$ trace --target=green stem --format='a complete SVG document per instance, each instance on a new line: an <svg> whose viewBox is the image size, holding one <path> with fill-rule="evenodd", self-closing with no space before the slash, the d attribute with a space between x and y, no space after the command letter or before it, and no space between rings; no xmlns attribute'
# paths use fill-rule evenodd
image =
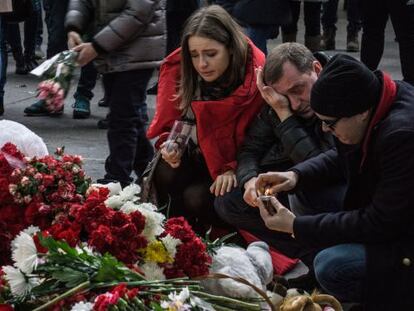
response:
<svg viewBox="0 0 414 311"><path fill-rule="evenodd" d="M221 296L217 296L213 295L203 292L197 291L193 291L192 293L197 296L202 296L202 297L214 300L228 303L242 307L246 310L260 310L260 306L259 306L255 304L248 303L235 299L227 297Z"/></svg>
<svg viewBox="0 0 414 311"><path fill-rule="evenodd" d="M71 289L67 291L55 298L37 308L32 311L39 311L44 310L48 308L61 300L62 300L90 286L90 282L88 281L86 281Z"/></svg>

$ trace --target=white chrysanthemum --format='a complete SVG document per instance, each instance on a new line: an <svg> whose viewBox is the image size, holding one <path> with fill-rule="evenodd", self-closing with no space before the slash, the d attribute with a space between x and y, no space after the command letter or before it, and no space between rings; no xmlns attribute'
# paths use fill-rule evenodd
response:
<svg viewBox="0 0 414 311"><path fill-rule="evenodd" d="M140 209L143 209L151 211L157 211L157 207L154 204L150 203L140 203L139 206Z"/></svg>
<svg viewBox="0 0 414 311"><path fill-rule="evenodd" d="M15 261L14 266L21 270L23 272L27 274L32 273L37 266L40 260L37 255L37 251L36 246L32 237L32 236L22 231L13 241L12 244L13 245L12 258Z"/></svg>
<svg viewBox="0 0 414 311"><path fill-rule="evenodd" d="M163 268L159 267L157 263L151 262L147 262L140 266L140 267L144 274L146 279L151 281L152 280L165 280L166 278L163 272Z"/></svg>
<svg viewBox="0 0 414 311"><path fill-rule="evenodd" d="M129 202L124 203L120 209L120 211L126 214L129 214L140 210L138 205L131 201L127 201Z"/></svg>
<svg viewBox="0 0 414 311"><path fill-rule="evenodd" d="M165 219L165 215L162 214L157 212L145 209L139 209L139 210L145 218L145 225L144 229L142 233L150 242L154 240L159 235L164 231L163 224Z"/></svg>
<svg viewBox="0 0 414 311"><path fill-rule="evenodd" d="M161 303L161 307L165 309L179 311L184 311L191 310L191 306L190 304L186 304L185 301L190 297L190 293L187 287L186 286L177 296L176 292L170 293L167 297L171 300L169 301L162 301Z"/></svg>
<svg viewBox="0 0 414 311"><path fill-rule="evenodd" d="M72 306L72 307L71 311L89 311L93 310L94 304L89 302L85 303L86 302L79 302Z"/></svg>
<svg viewBox="0 0 414 311"><path fill-rule="evenodd" d="M141 189L139 185L135 184L130 184L130 185L124 188L119 194L123 201L128 201L136 199L136 197L135 196L139 194L141 191Z"/></svg>
<svg viewBox="0 0 414 311"><path fill-rule="evenodd" d="M173 237L169 234L168 233L165 237L161 238L161 240L163 244L172 258L176 258L175 257L177 250L177 246L183 243L180 240Z"/></svg>
<svg viewBox="0 0 414 311"><path fill-rule="evenodd" d="M3 266L3 272L5 273L4 278L9 282L11 292L13 296L18 297L25 295L31 292L32 289L40 284L40 280L37 278L28 278L18 269L14 267L10 266Z"/></svg>
<svg viewBox="0 0 414 311"><path fill-rule="evenodd" d="M107 207L114 209L119 209L124 203L122 199L119 195L113 195L115 196L110 196L109 198L104 201L106 202L104 202Z"/></svg>

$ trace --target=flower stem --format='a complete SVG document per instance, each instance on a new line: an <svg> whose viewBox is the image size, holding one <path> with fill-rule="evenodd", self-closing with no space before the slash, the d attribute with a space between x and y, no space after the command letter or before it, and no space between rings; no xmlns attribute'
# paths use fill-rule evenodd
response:
<svg viewBox="0 0 414 311"><path fill-rule="evenodd" d="M61 300L62 300L88 287L89 287L90 283L89 281L86 281L71 289L67 291L55 298L37 308L32 311L39 311L44 310L48 308Z"/></svg>
<svg viewBox="0 0 414 311"><path fill-rule="evenodd" d="M219 302L223 302L233 304L231 305L236 305L240 307L243 307L243 310L261 310L260 306L256 304L248 303L236 299L228 298L230 297L218 296L213 295L203 292L197 291L193 291L192 293L197 296L199 296Z"/></svg>

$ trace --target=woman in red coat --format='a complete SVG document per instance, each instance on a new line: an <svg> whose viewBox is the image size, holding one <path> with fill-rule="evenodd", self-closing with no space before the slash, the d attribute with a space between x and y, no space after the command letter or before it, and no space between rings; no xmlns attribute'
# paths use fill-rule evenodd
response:
<svg viewBox="0 0 414 311"><path fill-rule="evenodd" d="M193 225L197 222L213 224L218 221L213 205L215 196L222 195L238 185L235 176L236 160L236 153L244 137L246 128L262 106L263 101L255 83L255 68L264 64L264 54L243 35L239 27L226 11L219 6L214 5L197 10L188 20L183 32L181 47L169 55L161 66L156 110L154 118L147 132L148 138L159 138L155 146L160 149L162 158L158 164L154 176L154 181L160 205L169 204L169 216L184 215ZM179 152L166 141L175 120L185 120L194 124L189 143L183 152Z"/></svg>

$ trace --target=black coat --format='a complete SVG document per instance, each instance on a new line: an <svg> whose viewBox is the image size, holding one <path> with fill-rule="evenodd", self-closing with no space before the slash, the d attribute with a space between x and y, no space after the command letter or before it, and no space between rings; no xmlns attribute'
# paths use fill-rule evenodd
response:
<svg viewBox="0 0 414 311"><path fill-rule="evenodd" d="M281 123L276 113L270 106L266 105L259 114L250 127L238 155L237 179L241 188L250 179L265 171L272 170L286 170L294 165L329 149L333 146L333 141L331 135L322 132L320 121L315 117L309 120L305 120L294 116L292 116Z"/></svg>
<svg viewBox="0 0 414 311"><path fill-rule="evenodd" d="M348 189L345 200L343 212L323 214L312 216L296 217L294 224L295 238L302 242L319 246L329 246L346 243L363 243L367 250L367 276L365 281L364 304L368 311L414 310L414 138L414 87L404 82L397 82L397 93L396 98L389 108L380 103L371 122L375 125L370 133L366 152L360 147L351 149L338 146L337 150L331 150L296 166L293 170L300 174L298 188L311 186L317 181L325 179L335 180L344 174L348 182Z"/></svg>
<svg viewBox="0 0 414 311"><path fill-rule="evenodd" d="M285 25L291 23L291 12L289 2L289 0L216 0L215 3L222 6L235 18L242 24L253 25Z"/></svg>

